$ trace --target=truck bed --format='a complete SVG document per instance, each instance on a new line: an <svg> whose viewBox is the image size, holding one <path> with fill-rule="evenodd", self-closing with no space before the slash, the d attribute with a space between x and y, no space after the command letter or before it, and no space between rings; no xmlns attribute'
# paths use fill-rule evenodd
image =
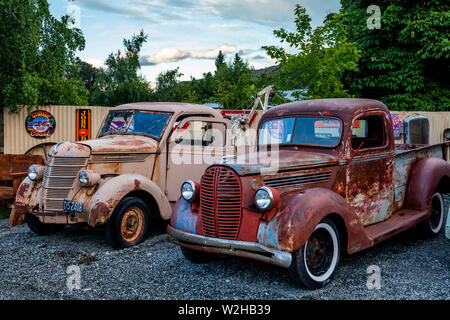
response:
<svg viewBox="0 0 450 320"><path fill-rule="evenodd" d="M395 151L396 155L397 155L414 151L419 151L424 150L435 149L436 147L442 150L446 147L448 148L450 145L450 141L446 142L442 143L429 145L419 144L396 144L395 147Z"/></svg>
<svg viewBox="0 0 450 320"><path fill-rule="evenodd" d="M394 204L396 208L402 208L405 199L407 180L410 175L410 172L416 163L422 159L434 157L446 159L448 162L449 158L448 156L449 150L450 142L444 142L444 143L429 145L421 145L399 144L395 146L395 167L393 179L394 184L395 196Z"/></svg>

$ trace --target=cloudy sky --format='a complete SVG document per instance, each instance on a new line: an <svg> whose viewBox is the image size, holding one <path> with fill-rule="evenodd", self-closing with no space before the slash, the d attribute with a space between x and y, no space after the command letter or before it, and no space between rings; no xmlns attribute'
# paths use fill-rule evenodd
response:
<svg viewBox="0 0 450 320"><path fill-rule="evenodd" d="M184 75L181 79L189 79L191 75L199 79L204 72L214 71L214 60L220 49L230 57L238 52L256 69L273 65L273 61L268 58L261 46L279 43L271 32L281 27L293 30L293 10L296 4L304 6L312 18L313 27L319 25L328 13L339 11L339 0L113 0L76 0L72 2L65 0L49 0L51 12L58 18L66 14L79 17L78 22L86 38L86 49L78 54L82 59L97 66L101 65L110 53L123 48L122 41L142 29L150 35L141 52L142 74L153 83L159 72L178 67Z"/></svg>

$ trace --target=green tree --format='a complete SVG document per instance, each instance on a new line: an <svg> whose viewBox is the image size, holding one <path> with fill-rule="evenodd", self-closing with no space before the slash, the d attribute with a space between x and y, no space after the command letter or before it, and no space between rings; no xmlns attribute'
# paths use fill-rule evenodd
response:
<svg viewBox="0 0 450 320"><path fill-rule="evenodd" d="M112 106L127 103L145 101L152 101L152 91L149 84L142 75L138 73L140 69L139 54L143 44L147 41L148 37L142 29L139 34L135 34L129 39L124 39L123 44L125 49L124 52L119 51L110 54L105 62L107 68L101 69L97 74L90 100L90 104Z"/></svg>
<svg viewBox="0 0 450 320"><path fill-rule="evenodd" d="M93 88L95 81L97 73L98 75L99 70L92 65L77 58L77 63L79 70L79 74L81 78L85 85L85 86L89 93L93 92Z"/></svg>
<svg viewBox="0 0 450 320"><path fill-rule="evenodd" d="M155 101L176 102L183 101L186 94L186 91L184 86L180 84L178 80L183 74L179 72L179 68L176 69L164 71L159 74L156 81L156 91L154 97Z"/></svg>
<svg viewBox="0 0 450 320"><path fill-rule="evenodd" d="M222 52L223 51L219 51L219 53L215 61L216 70L217 70L226 65L225 58L225 57Z"/></svg>
<svg viewBox="0 0 450 320"><path fill-rule="evenodd" d="M204 103L209 101L213 97L217 87L213 74L210 72L203 74L203 78L199 79L194 79L196 78L191 77L190 81L183 84L183 87L186 93L186 95L183 100L187 102L198 103Z"/></svg>
<svg viewBox="0 0 450 320"><path fill-rule="evenodd" d="M214 78L216 85L214 96L209 99L212 102L216 102L225 108L236 108L247 107L251 99L255 92L255 87L252 80L252 68L249 67L248 63L242 60L240 56L236 54L233 61L222 66L215 73Z"/></svg>
<svg viewBox="0 0 450 320"><path fill-rule="evenodd" d="M280 66L277 79L280 85L287 89L307 89L307 98L351 97L351 93L345 88L341 80L344 73L348 71L356 71L359 54L355 43L349 41L346 34L344 25L340 20L340 16L336 14L329 14L323 25L313 30L310 25L311 19L303 7L297 5L295 9L295 18L296 32L290 32L282 28L274 31L274 35L289 46L294 53L289 53L284 47L270 46L263 46L269 56L277 61Z"/></svg>
<svg viewBox="0 0 450 320"><path fill-rule="evenodd" d="M216 70L214 75L210 72L203 74L203 79L196 79L191 77L190 81L179 82L179 78L183 74L179 72L179 68L162 72L157 76L157 88L154 95L154 99L158 101L178 101L196 103L216 102L225 108L237 108L248 107L255 92L255 86L253 85L252 70L244 60L237 54L231 62L227 63L223 54L220 51L216 61Z"/></svg>
<svg viewBox="0 0 450 320"><path fill-rule="evenodd" d="M357 44L361 57L358 71L347 73L345 80L347 86L359 96L378 99L386 103L391 109L400 110L450 110L450 90L448 84L450 46L449 42L450 22L450 2L442 0L432 0L428 1L412 0L397 1L383 0L375 2L381 8L381 29L368 29L367 22L369 15L366 10L373 2L366 0L341 0L341 21L345 24L349 38Z"/></svg>
<svg viewBox="0 0 450 320"><path fill-rule="evenodd" d="M55 18L49 13L49 6L46 0L1 0L0 5L0 64L0 106L9 108L10 112L17 112L25 106L29 107L48 104L69 104L80 105L87 104L88 93L78 73L75 57L76 51L84 49L85 43L81 30L68 28L68 17L64 16L60 21Z"/></svg>

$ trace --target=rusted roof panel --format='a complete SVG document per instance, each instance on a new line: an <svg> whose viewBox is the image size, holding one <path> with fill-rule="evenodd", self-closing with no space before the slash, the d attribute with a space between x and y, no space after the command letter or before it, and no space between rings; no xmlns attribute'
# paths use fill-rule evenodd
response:
<svg viewBox="0 0 450 320"><path fill-rule="evenodd" d="M365 111L373 109L389 111L388 108L381 102L373 99L339 98L332 99L319 99L300 101L283 104L273 108L265 113L262 120L269 118L291 115L316 113L325 116L329 115L338 116L345 119L350 117L357 112L361 111Z"/></svg>
<svg viewBox="0 0 450 320"><path fill-rule="evenodd" d="M167 102L140 102L138 103L132 103L120 105L111 109L115 111L118 110L140 110L155 111L177 113L175 114L183 113L206 114L210 114L218 118L223 118L220 112L210 107L202 105L196 104L187 103Z"/></svg>

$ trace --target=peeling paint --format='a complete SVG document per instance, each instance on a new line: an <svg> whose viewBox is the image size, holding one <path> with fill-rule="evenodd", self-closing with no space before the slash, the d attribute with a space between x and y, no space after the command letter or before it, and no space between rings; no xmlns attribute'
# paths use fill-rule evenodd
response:
<svg viewBox="0 0 450 320"><path fill-rule="evenodd" d="M177 229L194 234L196 232L198 216L192 214L191 208L191 204L185 201L183 201L179 207L177 216L176 225Z"/></svg>
<svg viewBox="0 0 450 320"><path fill-rule="evenodd" d="M233 170L240 177L238 183L242 186L240 200L242 209L242 222L236 241L252 241L269 248L292 253L304 245L318 224L326 217L333 219L340 229L342 239L347 240L347 253L353 253L369 247L422 221L426 216L430 194L442 177L450 175L450 165L443 160L443 149L448 147L447 143L428 146L394 145L392 121L389 111L385 105L378 101L366 99L324 99L290 103L272 109L263 115L260 126L267 120L290 116L322 116L326 114L340 119L344 125L340 144L333 148L321 148L316 146L280 145L279 159L276 172L267 172L271 153L253 152L219 164ZM376 132L375 142L379 140L384 144L355 149L352 145L352 125L354 121L368 116L375 116L384 122L384 131ZM275 209L268 214L262 213L256 208L254 198L257 189L263 186L270 186L278 191L280 199ZM203 210L208 210L208 217L214 217L221 203L214 203L214 208L208 208L209 198L214 197L218 187L213 177L209 177L205 188L208 198L204 200L200 194L200 218ZM185 231L192 212L183 205L173 207L176 220L171 220L171 226ZM206 222L211 225L224 223L226 218L223 214L221 221L209 218ZM233 212L225 200L221 212ZM202 228L197 228L196 234L202 235ZM249 256L245 252L236 255ZM205 251L213 250L205 247ZM254 234L253 239L248 236Z"/></svg>

